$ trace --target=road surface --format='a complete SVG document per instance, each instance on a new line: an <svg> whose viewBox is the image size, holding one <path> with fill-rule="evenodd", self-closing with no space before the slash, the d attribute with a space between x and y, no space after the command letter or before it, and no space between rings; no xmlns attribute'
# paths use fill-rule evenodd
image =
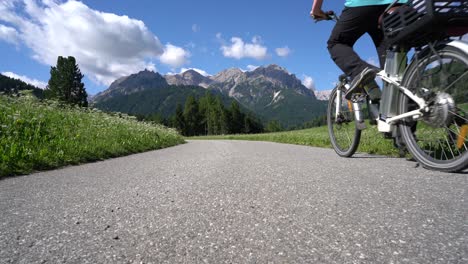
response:
<svg viewBox="0 0 468 264"><path fill-rule="evenodd" d="M415 163L400 159L363 155L350 159L339 158L333 150L264 142L228 141L189 141L189 143L171 148L47 172L0 180L0 263L468 263L468 244L467 197L468 175L440 173L414 167Z"/></svg>

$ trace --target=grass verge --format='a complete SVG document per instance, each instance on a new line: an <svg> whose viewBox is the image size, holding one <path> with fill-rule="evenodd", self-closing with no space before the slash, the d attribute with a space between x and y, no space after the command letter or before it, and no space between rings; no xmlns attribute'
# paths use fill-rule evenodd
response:
<svg viewBox="0 0 468 264"><path fill-rule="evenodd" d="M36 171L93 161L172 146L183 143L184 139L174 130L158 125L138 122L132 117L120 114L110 115L94 109L89 109L66 106L62 106L55 102L45 102L41 103L30 97L11 98L0 95L0 177L26 174Z"/></svg>
<svg viewBox="0 0 468 264"><path fill-rule="evenodd" d="M222 136L213 136L191 137L186 139L202 140L213 139L242 140L265 141L311 146L318 147L331 148L331 144L329 138L327 126L322 126L322 127L300 130L283 132L259 134L226 135ZM375 126L368 125L368 128L363 131L360 144L358 150L358 152L391 156L398 156L398 150L393 145L392 140L385 139L382 134L378 132Z"/></svg>

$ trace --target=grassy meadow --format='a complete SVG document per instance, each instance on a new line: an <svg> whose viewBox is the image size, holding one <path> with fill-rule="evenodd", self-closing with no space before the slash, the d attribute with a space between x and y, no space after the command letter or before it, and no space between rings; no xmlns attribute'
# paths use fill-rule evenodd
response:
<svg viewBox="0 0 468 264"><path fill-rule="evenodd" d="M330 148L332 147L329 138L327 126L301 130L283 132L259 134L232 135L218 136L191 137L186 139L204 140L202 139L217 139L240 140L265 141L312 146L317 147ZM398 156L398 150L393 145L393 140L384 139L382 134L378 132L376 126L368 125L368 128L362 132L361 141L357 152L393 156Z"/></svg>
<svg viewBox="0 0 468 264"><path fill-rule="evenodd" d="M77 164L151 150L163 148L183 143L184 139L174 130L158 125L147 123L137 122L134 117L121 114L110 115L94 109L82 108L60 105L54 101L40 102L31 96L15 98L0 96L0 177L7 176L25 174L40 170L50 169L72 164Z"/></svg>

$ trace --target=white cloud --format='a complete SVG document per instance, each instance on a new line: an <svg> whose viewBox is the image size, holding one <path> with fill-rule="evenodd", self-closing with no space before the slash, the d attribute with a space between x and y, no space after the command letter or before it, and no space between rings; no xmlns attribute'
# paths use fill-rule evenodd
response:
<svg viewBox="0 0 468 264"><path fill-rule="evenodd" d="M160 59L162 63L169 65L174 68L177 68L183 65L188 63L188 58L190 57L190 53L187 51L179 47L169 44L167 44L165 48L164 52L161 56Z"/></svg>
<svg viewBox="0 0 468 264"><path fill-rule="evenodd" d="M4 25L0 24L0 39L12 44L18 44L18 33L16 29L11 27L8 27Z"/></svg>
<svg viewBox="0 0 468 264"><path fill-rule="evenodd" d="M181 73L183 73L189 70L193 70L206 77L208 76L212 76L212 75L203 70L196 68L182 68L180 72Z"/></svg>
<svg viewBox="0 0 468 264"><path fill-rule="evenodd" d="M142 21L119 15L97 11L90 8L81 2L72 0L62 3L55 0L1 0L0 5L0 19L15 28L18 33L19 40L32 50L34 59L46 65L55 65L58 56L75 56L82 72L93 80L99 83L108 85L117 78L134 73L143 69L155 69L155 65L151 61L165 54L161 61L173 65L180 65L181 61L179 57L174 58L173 50L180 51L172 44L169 50L162 45L159 40L146 26Z"/></svg>
<svg viewBox="0 0 468 264"><path fill-rule="evenodd" d="M305 75L303 77L302 84L306 87L311 90L316 90L315 83L312 77Z"/></svg>
<svg viewBox="0 0 468 264"><path fill-rule="evenodd" d="M278 48L275 50L277 55L281 57L285 57L290 56L288 55L292 52L291 51L286 45L286 47Z"/></svg>
<svg viewBox="0 0 468 264"><path fill-rule="evenodd" d="M222 45L221 49L225 57L233 58L238 59L247 58L251 58L259 60L265 59L267 56L267 48L261 45L260 41L261 41L260 37L255 37L252 39L252 43L245 43L241 38L237 37L233 37L231 40L232 45ZM220 33L218 33L216 38L220 39L221 37Z"/></svg>
<svg viewBox="0 0 468 264"><path fill-rule="evenodd" d="M47 83L36 79L32 79L28 77L23 75L19 75L12 72L2 72L1 74L8 77L21 80L27 83L37 87L40 88L45 89L45 88L47 85Z"/></svg>
<svg viewBox="0 0 468 264"><path fill-rule="evenodd" d="M200 26L196 24L193 24L192 26L192 30L195 34L196 33L200 31Z"/></svg>

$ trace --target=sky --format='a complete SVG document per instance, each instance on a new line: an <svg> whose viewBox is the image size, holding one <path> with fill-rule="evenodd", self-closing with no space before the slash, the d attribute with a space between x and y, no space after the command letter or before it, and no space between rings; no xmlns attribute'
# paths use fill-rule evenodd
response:
<svg viewBox="0 0 468 264"><path fill-rule="evenodd" d="M58 56L74 56L84 76L84 81L87 92L92 95L104 90L116 79L147 69L163 74L183 72L188 69L195 69L205 75L213 75L225 69L235 67L244 70L251 70L259 66L278 64L297 76L306 86L320 91L332 89L341 71L332 61L326 48L326 43L335 22L330 21L315 23L309 16L312 0L297 0L293 1L279 0L241 0L231 1L209 0L132 0L92 0L86 1L64 0L0 0L0 73L45 88L50 77L50 68L55 65ZM376 64L377 54L370 38L365 36L355 44L355 49L365 61ZM343 8L344 1L325 1L323 9L340 13Z"/></svg>

